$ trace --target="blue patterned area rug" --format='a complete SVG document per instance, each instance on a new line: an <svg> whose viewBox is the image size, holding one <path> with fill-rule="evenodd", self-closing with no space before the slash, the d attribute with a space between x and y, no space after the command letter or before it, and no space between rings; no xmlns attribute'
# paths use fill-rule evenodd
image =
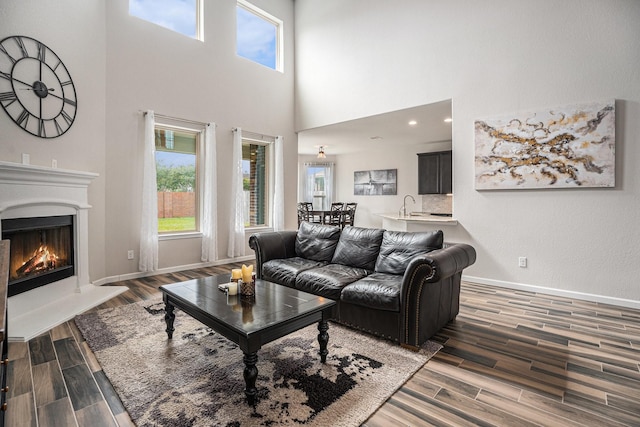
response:
<svg viewBox="0 0 640 427"><path fill-rule="evenodd" d="M258 353L258 403L251 407L245 401L242 354L239 347L177 309L173 340L166 339L163 304L160 300L153 300L76 316L75 321L134 422L139 426L359 426L442 347L429 341L420 352L409 351L396 344L354 331L330 322L327 364L319 361L316 324L263 346Z"/></svg>

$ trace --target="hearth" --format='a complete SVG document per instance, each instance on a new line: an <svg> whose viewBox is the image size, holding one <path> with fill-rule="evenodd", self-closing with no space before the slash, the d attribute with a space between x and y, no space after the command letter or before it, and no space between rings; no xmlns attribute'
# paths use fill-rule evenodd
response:
<svg viewBox="0 0 640 427"><path fill-rule="evenodd" d="M88 192L89 184L99 176L94 173L7 162L0 161L0 232L2 238L10 240L10 257L16 260L11 263L11 281L8 301L9 341L27 341L122 292L123 287L101 287L92 284L89 275L89 213ZM29 265L23 268L24 261ZM31 274L23 275L28 270Z"/></svg>
<svg viewBox="0 0 640 427"><path fill-rule="evenodd" d="M74 215L65 215L63 216L33 217L27 218L6 219L2 220L2 239L10 240L10 264L8 296L13 296L75 275L73 226L74 220Z"/></svg>

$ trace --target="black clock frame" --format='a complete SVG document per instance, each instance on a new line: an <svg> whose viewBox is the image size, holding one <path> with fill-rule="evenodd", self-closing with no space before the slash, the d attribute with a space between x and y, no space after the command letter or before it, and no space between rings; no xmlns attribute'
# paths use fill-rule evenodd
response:
<svg viewBox="0 0 640 427"><path fill-rule="evenodd" d="M25 131L40 138L55 138L61 136L71 128L77 114L77 97L75 87L69 71L55 52L43 43L31 37L13 35L0 40L0 104L12 120ZM37 76L22 77L19 72L33 71L36 66Z"/></svg>

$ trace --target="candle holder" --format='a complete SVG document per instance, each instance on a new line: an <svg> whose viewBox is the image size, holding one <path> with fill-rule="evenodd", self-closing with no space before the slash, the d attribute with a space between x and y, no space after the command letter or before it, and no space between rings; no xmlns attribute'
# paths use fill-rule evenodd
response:
<svg viewBox="0 0 640 427"><path fill-rule="evenodd" d="M246 283L243 279L238 282L240 286L240 292L242 296L255 296L255 280L252 279L251 281L247 282Z"/></svg>

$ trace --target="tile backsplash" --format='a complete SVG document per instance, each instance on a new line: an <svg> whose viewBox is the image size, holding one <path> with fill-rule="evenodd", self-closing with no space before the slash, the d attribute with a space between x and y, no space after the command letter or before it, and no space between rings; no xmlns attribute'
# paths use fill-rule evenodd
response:
<svg viewBox="0 0 640 427"><path fill-rule="evenodd" d="M453 197L448 195L440 194L434 194L432 195L422 195L422 212L439 213L452 213L452 201Z"/></svg>

